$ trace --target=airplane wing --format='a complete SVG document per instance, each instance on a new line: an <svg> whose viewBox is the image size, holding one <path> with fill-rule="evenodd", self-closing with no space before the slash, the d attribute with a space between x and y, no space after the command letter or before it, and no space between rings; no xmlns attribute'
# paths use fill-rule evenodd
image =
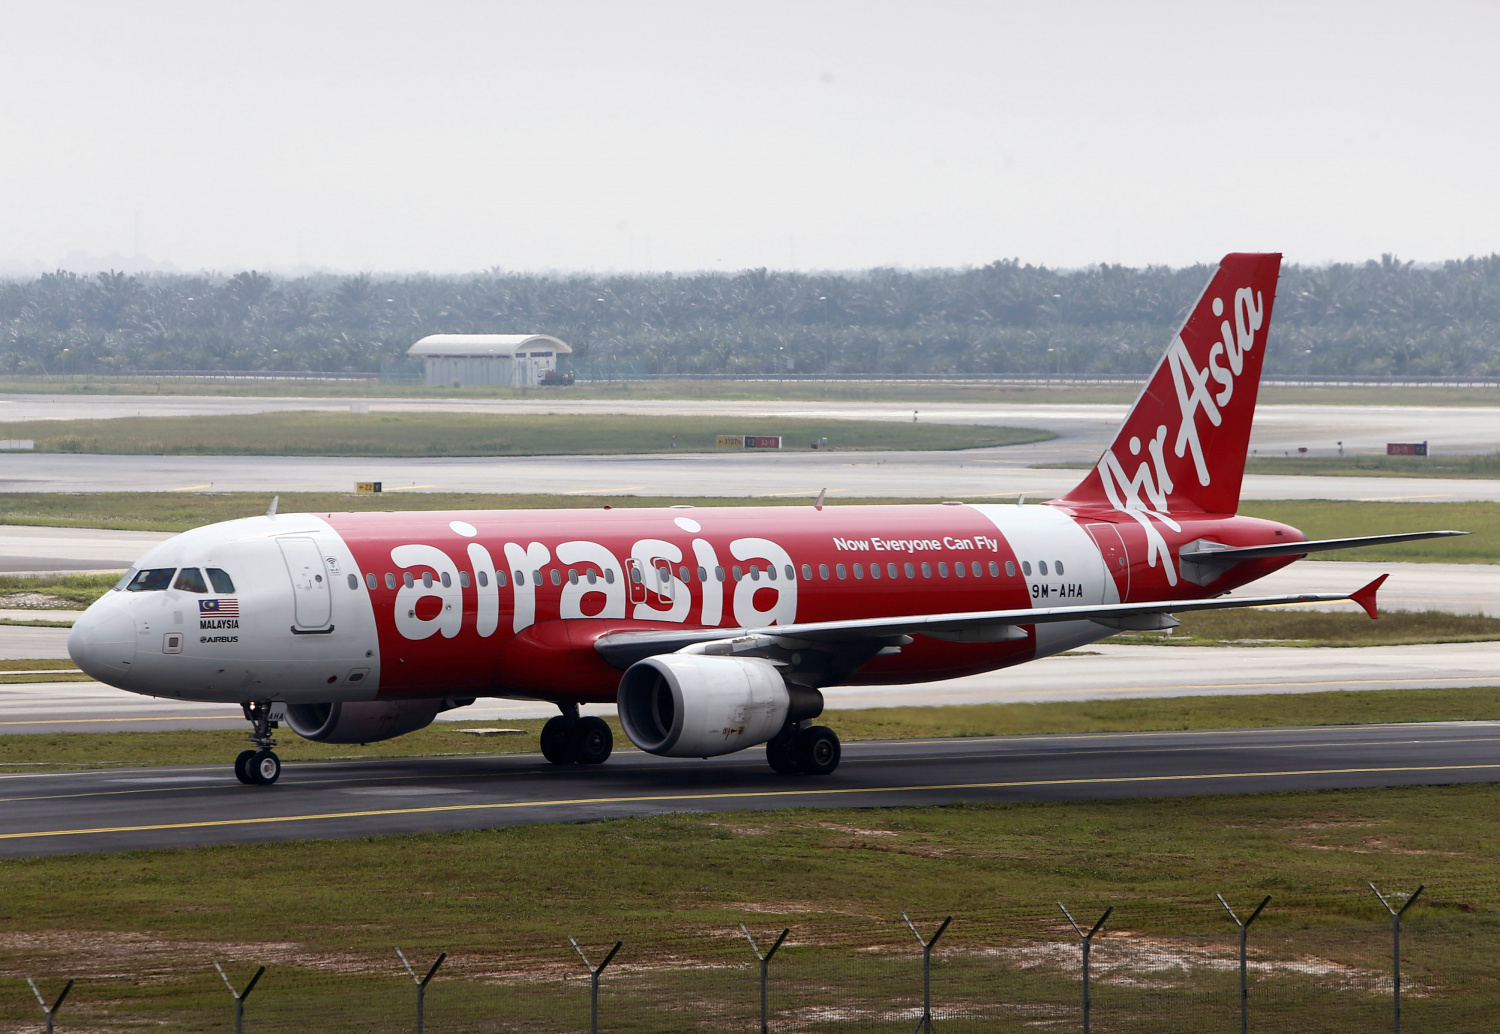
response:
<svg viewBox="0 0 1500 1034"><path fill-rule="evenodd" d="M763 646L875 644L875 653L882 647L904 645L914 633L959 642L992 642L1025 638L1023 625L1085 620L1120 629L1163 629L1175 625L1171 613L1306 603L1352 601L1360 605L1372 619L1376 617L1376 593L1388 576L1383 575L1351 594L1310 594L1181 600L1087 606L1071 606L873 618L745 628L622 631L603 635L593 645L608 663L622 670L648 656L674 652L703 644L725 644L723 649L708 648L699 652L757 653Z"/></svg>

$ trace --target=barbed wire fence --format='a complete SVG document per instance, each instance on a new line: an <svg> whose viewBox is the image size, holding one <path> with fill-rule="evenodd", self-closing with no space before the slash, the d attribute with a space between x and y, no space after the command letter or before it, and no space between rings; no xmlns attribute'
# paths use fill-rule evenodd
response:
<svg viewBox="0 0 1500 1034"><path fill-rule="evenodd" d="M971 915L916 911L892 917L744 909L743 921L692 930L589 930L581 942L562 937L450 954L425 945L437 959L423 975L404 954L306 956L282 946L283 956L253 956L269 946L245 945L212 959L174 954L143 934L126 937L105 961L68 960L42 938L32 941L31 957L0 958L0 1031L234 1031L238 1034L325 1032L461 1032L953 1031L1089 1030L1102 1032L1297 1031L1491 1031L1500 1012L1500 916L1491 889L1421 888L1404 897L1369 886L1312 898L1291 888L1266 897L1244 922L1222 898L1073 902L1073 913L1100 918L1090 929L1056 906L977 903Z"/></svg>

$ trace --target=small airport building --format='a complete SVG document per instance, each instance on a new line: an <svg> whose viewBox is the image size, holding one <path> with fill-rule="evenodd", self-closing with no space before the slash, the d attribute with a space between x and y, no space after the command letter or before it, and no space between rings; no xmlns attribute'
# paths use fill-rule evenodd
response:
<svg viewBox="0 0 1500 1034"><path fill-rule="evenodd" d="M458 385L462 386L495 384L521 387L538 385L557 368L557 356L571 354L571 347L556 337L538 334L507 335L440 334L424 337L408 350L410 358L425 360L425 383L430 386Z"/></svg>

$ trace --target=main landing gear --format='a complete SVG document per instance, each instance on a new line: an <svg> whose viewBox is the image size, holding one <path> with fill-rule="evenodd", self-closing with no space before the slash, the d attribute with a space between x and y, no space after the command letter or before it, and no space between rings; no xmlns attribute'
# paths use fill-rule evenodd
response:
<svg viewBox="0 0 1500 1034"><path fill-rule="evenodd" d="M234 763L235 775L240 783L250 785L271 785L277 781L281 773L281 761L271 748L276 744L271 732L280 724L273 714L271 701L242 703L242 709L247 720L253 724L249 738L256 746L240 753Z"/></svg>
<svg viewBox="0 0 1500 1034"><path fill-rule="evenodd" d="M822 726L799 727L790 722L778 735L766 743L767 761L775 772L785 775L828 775L836 769L841 759L841 743L832 729Z"/></svg>
<svg viewBox="0 0 1500 1034"><path fill-rule="evenodd" d="M580 717L577 704L559 704L562 714L551 719L545 724L540 736L540 745L543 754L549 762L560 765L573 763L590 764L601 764L609 758L613 745L613 731L603 719L593 716Z"/></svg>

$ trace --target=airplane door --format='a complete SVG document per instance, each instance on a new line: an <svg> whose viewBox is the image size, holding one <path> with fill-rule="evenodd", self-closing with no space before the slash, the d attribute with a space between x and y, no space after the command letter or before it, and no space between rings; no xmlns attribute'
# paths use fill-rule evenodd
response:
<svg viewBox="0 0 1500 1034"><path fill-rule="evenodd" d="M1123 538L1118 530L1112 523L1096 523L1085 526L1097 545L1104 563L1114 580L1121 603L1129 600L1130 567L1128 555Z"/></svg>
<svg viewBox="0 0 1500 1034"><path fill-rule="evenodd" d="M292 583L295 606L295 620L294 631L331 631L331 587L321 550L313 539L305 537L286 537L277 539Z"/></svg>
<svg viewBox="0 0 1500 1034"><path fill-rule="evenodd" d="M640 604L646 601L646 588L643 567L639 560L631 557L628 562L629 596L631 604Z"/></svg>

